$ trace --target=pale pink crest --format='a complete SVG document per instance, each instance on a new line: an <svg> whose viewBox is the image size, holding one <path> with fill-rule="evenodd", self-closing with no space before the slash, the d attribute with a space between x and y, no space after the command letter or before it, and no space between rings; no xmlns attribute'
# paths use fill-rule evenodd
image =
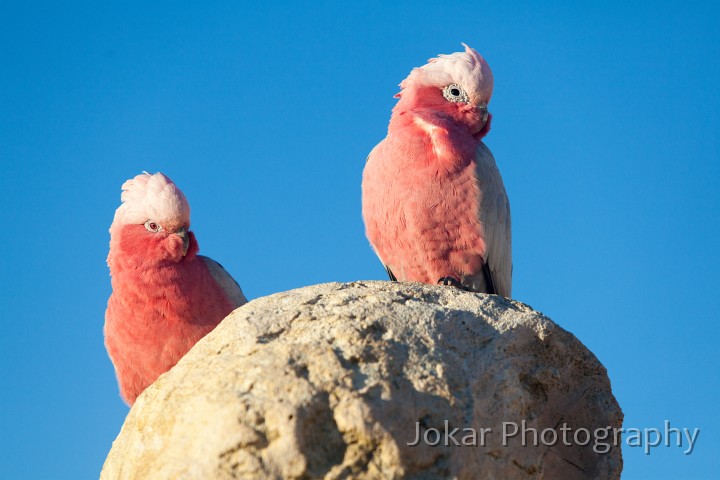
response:
<svg viewBox="0 0 720 480"><path fill-rule="evenodd" d="M147 220L152 220L161 224L190 225L190 208L186 197L170 178L161 173L150 174L145 172L125 182L122 186L121 199L123 203L117 208L112 225L144 224Z"/></svg>
<svg viewBox="0 0 720 480"><path fill-rule="evenodd" d="M487 104L490 100L493 88L493 76L489 66L482 56L474 49L462 43L466 51L449 54L442 54L435 58L429 59L427 64L413 69L409 75L399 86L403 89L430 86L441 88L451 84L458 84L462 86L474 102L481 102Z"/></svg>

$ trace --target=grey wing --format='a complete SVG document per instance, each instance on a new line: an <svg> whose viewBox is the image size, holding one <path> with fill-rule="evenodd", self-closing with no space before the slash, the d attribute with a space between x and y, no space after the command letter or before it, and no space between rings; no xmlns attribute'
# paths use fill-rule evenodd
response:
<svg viewBox="0 0 720 480"><path fill-rule="evenodd" d="M210 272L213 278L223 290L228 298L235 308L236 308L248 302L239 285L227 271L217 262L205 256L198 255L198 258L204 261Z"/></svg>
<svg viewBox="0 0 720 480"><path fill-rule="evenodd" d="M512 278L512 260L511 219L509 202L502 179L491 152L484 144L480 143L476 155L477 168L476 173L478 184L481 194L479 214L480 221L483 226L486 245L486 272L481 272L463 280L463 283L470 283L471 288L477 286L474 290L487 291L487 283L494 285L495 293L508 298L511 296ZM486 279L488 271L491 278L489 283Z"/></svg>

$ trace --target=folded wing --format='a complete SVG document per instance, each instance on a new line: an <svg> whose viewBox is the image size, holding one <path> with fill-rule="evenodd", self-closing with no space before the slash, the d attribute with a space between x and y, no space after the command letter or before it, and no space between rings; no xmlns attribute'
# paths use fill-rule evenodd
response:
<svg viewBox="0 0 720 480"><path fill-rule="evenodd" d="M496 294L509 298L511 296L512 276L511 218L509 202L501 176L497 168L493 155L482 142L478 147L476 155L477 168L476 175L481 194L479 213L479 218L483 228L486 247L486 254L484 259L486 263L486 269L463 279L462 283L471 289L477 291L489 291L489 283L493 284ZM489 274L491 283L487 278Z"/></svg>
<svg viewBox="0 0 720 480"><path fill-rule="evenodd" d="M227 271L217 262L205 256L198 255L198 258L205 262L213 278L223 290L228 298L235 308L236 308L248 302L242 291L239 285Z"/></svg>

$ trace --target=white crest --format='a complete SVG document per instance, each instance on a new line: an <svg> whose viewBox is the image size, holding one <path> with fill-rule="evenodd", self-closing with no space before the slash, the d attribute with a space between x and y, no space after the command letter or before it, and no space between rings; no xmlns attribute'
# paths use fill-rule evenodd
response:
<svg viewBox="0 0 720 480"><path fill-rule="evenodd" d="M151 174L145 172L127 181L122 185L121 204L116 210L113 225L144 224L148 219L164 224L178 224L189 225L190 219L190 209L189 204L184 194L168 177L161 173Z"/></svg>
<svg viewBox="0 0 720 480"><path fill-rule="evenodd" d="M488 103L492 94L493 86L493 76L488 64L478 52L463 43L465 51L446 55L442 54L435 58L429 59L427 64L412 70L410 74L400 85L401 89L411 88L415 86L434 86L441 88L451 84L459 84L464 88L473 101Z"/></svg>

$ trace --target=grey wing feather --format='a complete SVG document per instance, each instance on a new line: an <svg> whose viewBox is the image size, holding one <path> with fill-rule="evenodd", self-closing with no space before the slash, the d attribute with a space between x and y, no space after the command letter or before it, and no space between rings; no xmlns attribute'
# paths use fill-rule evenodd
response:
<svg viewBox="0 0 720 480"><path fill-rule="evenodd" d="M511 294L512 280L512 258L511 219L509 202L503 182L491 152L482 142L477 149L476 158L477 165L476 174L481 194L479 216L483 228L486 245L486 256L485 261L497 294L509 298ZM487 291L486 272L481 271L477 274L465 278L462 282L477 291Z"/></svg>
<svg viewBox="0 0 720 480"><path fill-rule="evenodd" d="M391 270L389 266L385 265L384 264L387 273L391 282L397 282L397 279Z"/></svg>
<svg viewBox="0 0 720 480"><path fill-rule="evenodd" d="M208 257L199 255L198 258L204 261L210 272L213 278L223 290L228 298L235 308L236 308L248 302L239 285L227 271L217 262Z"/></svg>

